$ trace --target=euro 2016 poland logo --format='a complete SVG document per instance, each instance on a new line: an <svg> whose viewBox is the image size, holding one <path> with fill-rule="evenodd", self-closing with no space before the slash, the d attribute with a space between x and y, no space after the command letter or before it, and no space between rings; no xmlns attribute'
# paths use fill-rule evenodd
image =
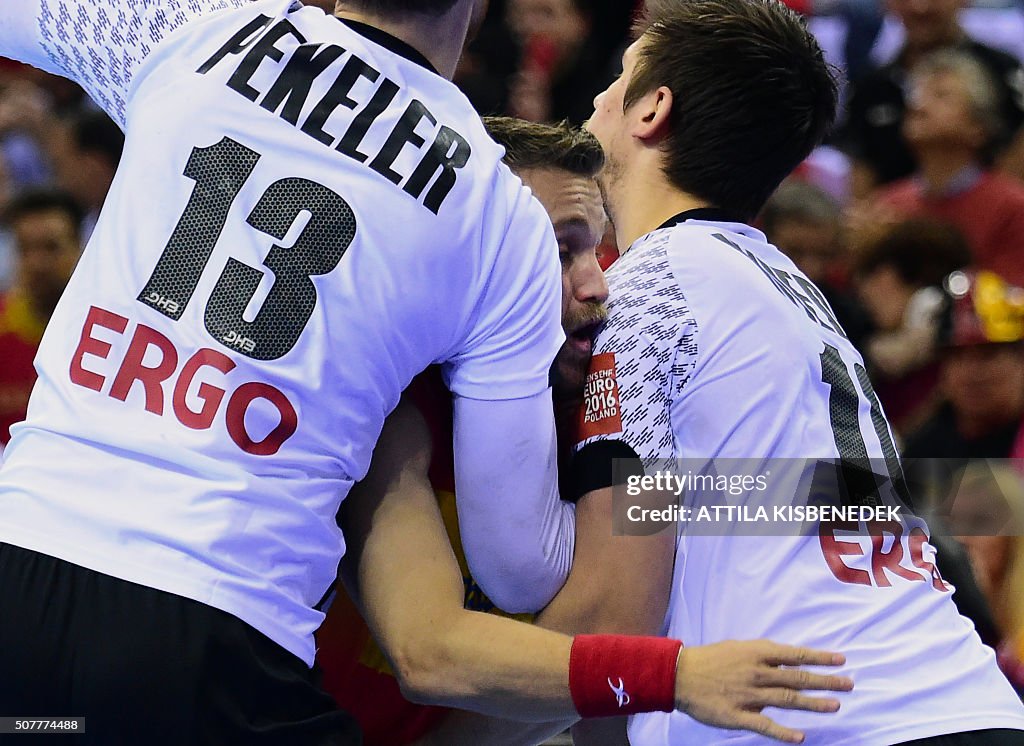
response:
<svg viewBox="0 0 1024 746"><path fill-rule="evenodd" d="M580 441L600 435L609 435L622 432L622 423L619 390L616 378L615 353L602 353L593 356L585 382L583 407L581 408L578 433Z"/></svg>

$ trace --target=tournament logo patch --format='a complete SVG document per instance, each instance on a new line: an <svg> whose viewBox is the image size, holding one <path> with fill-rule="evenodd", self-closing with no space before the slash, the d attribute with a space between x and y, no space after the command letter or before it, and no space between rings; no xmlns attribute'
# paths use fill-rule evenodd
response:
<svg viewBox="0 0 1024 746"><path fill-rule="evenodd" d="M601 353L593 356L585 382L583 408L581 408L578 435L580 442L599 435L608 435L622 432L623 428L622 423L619 390L616 377L615 353Z"/></svg>

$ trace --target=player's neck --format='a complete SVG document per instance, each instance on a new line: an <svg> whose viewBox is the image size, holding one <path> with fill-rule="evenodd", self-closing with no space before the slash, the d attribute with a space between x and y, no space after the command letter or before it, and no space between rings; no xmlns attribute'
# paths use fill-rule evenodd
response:
<svg viewBox="0 0 1024 746"><path fill-rule="evenodd" d="M370 12L339 6L335 13L337 17L365 23L389 34L410 45L424 56L442 76L449 80L453 78L469 27L471 16L469 3L462 2L456 4L450 12L437 16L422 14L411 14L405 17L383 16Z"/></svg>
<svg viewBox="0 0 1024 746"><path fill-rule="evenodd" d="M646 180L636 183L630 187L616 206L614 218L617 244L624 253L635 241L657 229L674 216L685 211L712 206L708 202L681 191L661 179L654 181Z"/></svg>

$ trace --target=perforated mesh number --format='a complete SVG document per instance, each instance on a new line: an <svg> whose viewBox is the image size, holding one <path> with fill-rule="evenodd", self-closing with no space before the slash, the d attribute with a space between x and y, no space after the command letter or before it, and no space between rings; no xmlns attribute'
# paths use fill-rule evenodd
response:
<svg viewBox="0 0 1024 746"><path fill-rule="evenodd" d="M230 257L207 303L204 318L207 331L223 346L257 360L275 360L292 350L316 307L317 293L311 277L333 271L356 235L356 220L348 203L332 190L308 179L286 178L271 184L246 220L255 229L281 242L303 212L311 217L290 249L274 244L263 264L274 274L272 290L251 323L242 318L266 273ZM138 300L178 322L191 300L225 226L232 205L262 156L226 136L214 146L194 149L183 174L197 183L183 214Z"/></svg>
<svg viewBox="0 0 1024 746"><path fill-rule="evenodd" d="M880 483L885 481L873 470L859 422L860 394L838 349L827 344L820 357L822 368L822 381L830 386L829 404L831 429L839 453L842 482L848 492L847 498L856 504L878 504ZM907 491L901 465L887 423L864 367L856 363L855 367L859 383L870 406L872 426L880 442L890 481L898 497L907 500Z"/></svg>
<svg viewBox="0 0 1024 746"><path fill-rule="evenodd" d="M263 264L274 273L274 284L266 300L252 322L244 321L243 315L263 277L263 272L231 259L217 283L206 309L205 322L209 334L257 360L275 360L292 349L316 307L317 293L310 276L323 275L335 268L355 236L356 224L351 208L343 198L320 184L301 178L288 178L271 185L250 214L248 224L281 241L303 211L308 211L311 217L292 248L274 245Z"/></svg>
<svg viewBox="0 0 1024 746"><path fill-rule="evenodd" d="M897 496L907 505L911 504L909 491L900 459L887 422L876 394L864 366L855 363L855 372L861 388L870 402L872 424L881 444L883 455L886 463L888 474L895 488Z"/></svg>
<svg viewBox="0 0 1024 746"><path fill-rule="evenodd" d="M191 197L149 280L137 299L175 321L180 319L196 288L224 227L231 206L260 159L260 155L226 136L215 145L205 148L194 148L184 172L185 176L196 182Z"/></svg>

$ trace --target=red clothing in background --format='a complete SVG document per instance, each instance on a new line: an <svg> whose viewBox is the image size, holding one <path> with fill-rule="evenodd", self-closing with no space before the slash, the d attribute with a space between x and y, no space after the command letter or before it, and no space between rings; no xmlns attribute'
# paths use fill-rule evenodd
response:
<svg viewBox="0 0 1024 746"><path fill-rule="evenodd" d="M927 194L921 181L915 178L898 181L883 191L880 198L881 203L908 217L928 217L951 224L963 233L973 254L976 268L992 270L1014 285L1024 286L1024 185L1013 179L997 173L983 173L969 189L951 196L932 196Z"/></svg>
<svg viewBox="0 0 1024 746"><path fill-rule="evenodd" d="M784 4L791 8L793 10L808 16L812 14L812 4L811 0L783 0Z"/></svg>
<svg viewBox="0 0 1024 746"><path fill-rule="evenodd" d="M0 298L0 444L6 444L10 438L9 427L25 418L29 395L36 379L36 372L33 366L33 360L41 338L44 325L36 319L26 299L16 293L12 292Z"/></svg>

